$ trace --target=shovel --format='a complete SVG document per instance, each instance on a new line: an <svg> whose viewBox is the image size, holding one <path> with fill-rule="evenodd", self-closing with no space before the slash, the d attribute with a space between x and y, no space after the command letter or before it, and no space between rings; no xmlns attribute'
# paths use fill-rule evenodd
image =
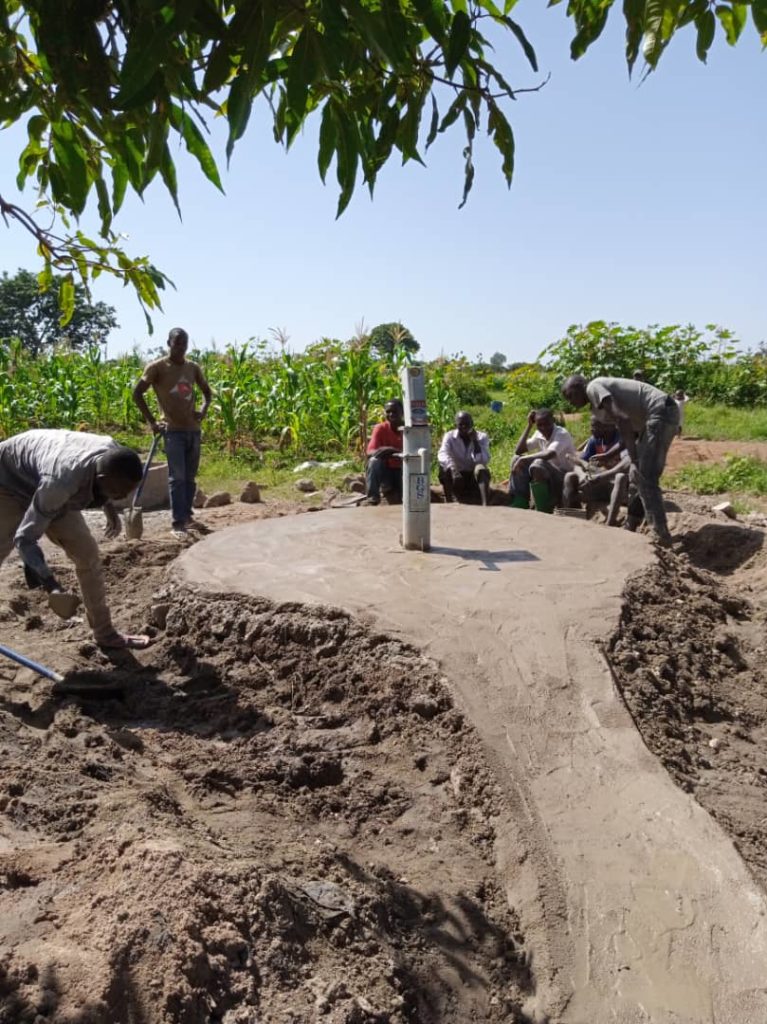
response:
<svg viewBox="0 0 767 1024"><path fill-rule="evenodd" d="M143 523L142 508L136 504L140 497L144 487L153 458L160 440L160 433L155 433L144 469L141 481L133 495L130 506L124 514L125 535L128 540L139 539L143 536Z"/></svg>

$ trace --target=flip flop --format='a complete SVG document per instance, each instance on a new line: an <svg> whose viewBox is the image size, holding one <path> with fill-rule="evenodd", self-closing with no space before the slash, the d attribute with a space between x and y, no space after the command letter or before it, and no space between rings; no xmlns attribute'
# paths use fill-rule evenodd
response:
<svg viewBox="0 0 767 1024"><path fill-rule="evenodd" d="M115 634L113 639L102 641L97 641L99 647L105 650L124 650L133 649L140 650L148 647L151 641L149 636L145 635L135 635Z"/></svg>

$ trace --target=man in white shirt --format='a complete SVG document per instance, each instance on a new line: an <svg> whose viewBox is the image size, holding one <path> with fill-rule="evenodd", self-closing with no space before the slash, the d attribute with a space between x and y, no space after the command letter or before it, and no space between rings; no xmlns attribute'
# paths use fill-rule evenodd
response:
<svg viewBox="0 0 767 1024"><path fill-rule="evenodd" d="M564 476L572 467L572 460L578 457L571 434L564 428L555 424L552 412L548 409L540 409L529 412L527 423L515 450L515 456L512 462L509 483L509 492L514 507L528 508L532 487L536 509L540 511L552 511L555 505L561 503ZM535 433L529 436L535 426Z"/></svg>
<svg viewBox="0 0 767 1024"><path fill-rule="evenodd" d="M438 454L439 476L447 502L463 502L478 494L482 505L487 506L490 477L488 466L490 460L489 441L488 435L474 427L473 419L468 412L460 411L455 416L455 429L445 432Z"/></svg>

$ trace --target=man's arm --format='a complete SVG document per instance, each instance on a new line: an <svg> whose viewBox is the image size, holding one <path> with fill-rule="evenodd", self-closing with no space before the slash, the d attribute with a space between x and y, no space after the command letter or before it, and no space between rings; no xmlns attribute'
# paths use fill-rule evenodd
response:
<svg viewBox="0 0 767 1024"><path fill-rule="evenodd" d="M452 431L446 431L443 436L437 457L439 465L453 473L456 469L455 462L452 456L449 443L452 435Z"/></svg>
<svg viewBox="0 0 767 1024"><path fill-rule="evenodd" d="M212 393L209 385L200 367L196 365L196 374L197 382L204 399L202 407L195 415L196 419L200 422L204 419L208 412L212 399Z"/></svg>
<svg viewBox="0 0 767 1024"><path fill-rule="evenodd" d="M58 590L59 586L47 563L38 542L53 520L63 509L70 495L68 490L50 481L43 481L36 491L14 536L14 543L25 565L40 577L47 592Z"/></svg>
<svg viewBox="0 0 767 1024"><path fill-rule="evenodd" d="M481 437L475 432L475 436L473 448L473 458L475 464L487 466L490 460L489 438L485 433Z"/></svg>
<svg viewBox="0 0 767 1024"><path fill-rule="evenodd" d="M151 385L149 381L143 376L136 385L133 391L133 398L145 421L150 427L154 434L162 432L162 428L155 418L146 402L144 396Z"/></svg>
<svg viewBox="0 0 767 1024"><path fill-rule="evenodd" d="M526 426L521 436L515 449L515 455L522 456L527 452L528 448L527 442L531 431L535 424L535 411L531 411L528 415Z"/></svg>

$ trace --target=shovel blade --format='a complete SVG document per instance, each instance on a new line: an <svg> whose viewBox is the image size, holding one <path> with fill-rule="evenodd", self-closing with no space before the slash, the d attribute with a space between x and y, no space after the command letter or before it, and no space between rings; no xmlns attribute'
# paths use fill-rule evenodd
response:
<svg viewBox="0 0 767 1024"><path fill-rule="evenodd" d="M48 604L52 611L61 618L66 620L74 616L79 606L79 598L74 594L57 591L48 594Z"/></svg>
<svg viewBox="0 0 767 1024"><path fill-rule="evenodd" d="M139 539L143 536L143 519L142 510L139 506L127 510L124 514L124 528L126 538L130 540Z"/></svg>

